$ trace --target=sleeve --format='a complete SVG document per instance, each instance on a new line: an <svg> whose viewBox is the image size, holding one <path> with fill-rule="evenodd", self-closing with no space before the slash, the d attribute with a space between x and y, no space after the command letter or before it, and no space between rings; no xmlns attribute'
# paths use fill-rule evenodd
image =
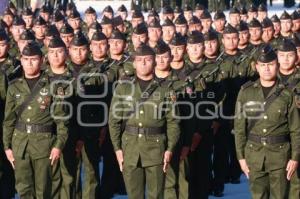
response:
<svg viewBox="0 0 300 199"><path fill-rule="evenodd" d="M55 116L54 121L56 125L56 129L57 135L55 142L53 146L54 148L63 149L68 137L69 121L68 116L68 112L66 106L67 101L60 99L55 99L54 97L54 109L53 107L54 114Z"/></svg>
<svg viewBox="0 0 300 199"><path fill-rule="evenodd" d="M17 121L17 116L15 112L15 100L12 87L9 87L7 93L5 107L5 112L3 124L3 139L4 149L10 149L11 147L13 132L15 127L16 119Z"/></svg>
<svg viewBox="0 0 300 199"><path fill-rule="evenodd" d="M243 110L242 105L244 104L243 97L243 91L242 89L239 93L236 104L236 106L235 110L236 110L234 123L235 141L237 156L238 160L246 158L245 157L245 147L247 142L246 133L247 123L247 119L243 113Z"/></svg>
<svg viewBox="0 0 300 199"><path fill-rule="evenodd" d="M109 131L111 140L115 151L120 150L121 148L121 143L122 125L123 120L122 118L123 114L123 110L122 99L120 96L122 95L122 86L119 84L116 88L116 89L111 102L109 117Z"/></svg>
<svg viewBox="0 0 300 199"><path fill-rule="evenodd" d="M168 102L168 111L166 115L167 129L167 141L168 139L167 146L167 150L170 151L174 151L176 145L179 139L180 135L179 120L176 116L179 116L179 110L177 105L175 104L177 103Z"/></svg>
<svg viewBox="0 0 300 199"><path fill-rule="evenodd" d="M290 135L292 152L292 156L291 158L296 161L300 161L300 126L299 119L300 121L299 114L299 113L295 103L294 97L293 95L290 105L288 113L288 120Z"/></svg>

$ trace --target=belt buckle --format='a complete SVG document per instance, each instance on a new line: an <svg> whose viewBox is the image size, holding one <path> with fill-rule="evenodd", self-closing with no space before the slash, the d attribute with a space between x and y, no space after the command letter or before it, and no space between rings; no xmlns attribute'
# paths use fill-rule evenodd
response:
<svg viewBox="0 0 300 199"><path fill-rule="evenodd" d="M265 146L267 143L267 137L261 137L260 139L261 143Z"/></svg>
<svg viewBox="0 0 300 199"><path fill-rule="evenodd" d="M26 123L26 131L27 133L31 133L32 131L32 125L27 125Z"/></svg>

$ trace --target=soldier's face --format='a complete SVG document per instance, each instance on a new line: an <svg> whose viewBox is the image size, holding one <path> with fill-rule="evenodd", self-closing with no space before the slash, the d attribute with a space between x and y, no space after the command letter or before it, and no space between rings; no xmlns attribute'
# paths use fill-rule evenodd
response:
<svg viewBox="0 0 300 199"><path fill-rule="evenodd" d="M146 33L144 34L139 34L141 35L133 33L131 39L132 37L132 42L135 49L140 46L141 43L146 43L148 38Z"/></svg>
<svg viewBox="0 0 300 199"><path fill-rule="evenodd" d="M292 20L290 19L286 19L288 20L281 20L281 31L285 33L290 32L292 28Z"/></svg>
<svg viewBox="0 0 300 199"><path fill-rule="evenodd" d="M243 45L248 43L250 35L248 30L243 31L239 32L239 45Z"/></svg>
<svg viewBox="0 0 300 199"><path fill-rule="evenodd" d="M94 29L90 28L88 32L88 36L89 40L91 40L93 35L96 31L96 29Z"/></svg>
<svg viewBox="0 0 300 199"><path fill-rule="evenodd" d="M281 30L281 26L280 22L273 22L274 30L275 31L274 34L277 35L279 34Z"/></svg>
<svg viewBox="0 0 300 199"><path fill-rule="evenodd" d="M170 64L172 60L171 53L169 52L168 52L158 55L155 56L156 65L155 68L160 71L168 71L170 68Z"/></svg>
<svg viewBox="0 0 300 199"><path fill-rule="evenodd" d="M178 62L183 60L183 59L186 47L185 45L178 46L170 45L171 51L172 57L173 55L173 60L171 61Z"/></svg>
<svg viewBox="0 0 300 199"><path fill-rule="evenodd" d="M205 55L209 57L216 55L216 54L218 50L218 41L216 38L215 40L211 40L207 41L204 42L205 50Z"/></svg>
<svg viewBox="0 0 300 199"><path fill-rule="evenodd" d="M70 44L74 36L75 35L71 33L69 34L63 34L61 33L60 35L62 40L63 40L67 48L71 47L70 46Z"/></svg>
<svg viewBox="0 0 300 199"><path fill-rule="evenodd" d="M148 36L150 41L154 41L155 42L159 40L161 38L162 32L161 28L148 28Z"/></svg>
<svg viewBox="0 0 300 199"><path fill-rule="evenodd" d="M154 65L155 65L154 56L150 55L145 55L147 56L136 56L133 63L134 67L136 70L137 76L148 76L152 74L153 73Z"/></svg>
<svg viewBox="0 0 300 199"><path fill-rule="evenodd" d="M46 26L44 25L34 25L33 30L35 33L36 37L40 38L44 37L46 29Z"/></svg>
<svg viewBox="0 0 300 199"><path fill-rule="evenodd" d="M11 32L13 37L15 41L18 41L20 37L21 34L25 31L25 27L24 25L16 26L13 25L11 29Z"/></svg>
<svg viewBox="0 0 300 199"><path fill-rule="evenodd" d="M187 29L188 31L187 26L186 24L181 24L183 25L179 24L181 25L175 25L176 32L179 33L183 36L185 36L187 33Z"/></svg>
<svg viewBox="0 0 300 199"><path fill-rule="evenodd" d="M0 41L0 58L5 58L7 55L7 51L8 53L9 46L8 42L4 40L5 41Z"/></svg>
<svg viewBox="0 0 300 199"><path fill-rule="evenodd" d="M113 13L109 12L104 12L103 15L110 19L114 18L113 17Z"/></svg>
<svg viewBox="0 0 300 199"><path fill-rule="evenodd" d="M42 63L42 58L38 55L32 56L28 56L22 55L21 60L21 62L25 76L33 76L37 75L40 71L40 67Z"/></svg>
<svg viewBox="0 0 300 199"><path fill-rule="evenodd" d="M80 18L69 18L68 20L68 24L75 30L79 29L80 27Z"/></svg>
<svg viewBox="0 0 300 199"><path fill-rule="evenodd" d="M134 28L139 24L143 23L143 21L144 21L142 17L140 18L132 18L131 22L132 24L132 28Z"/></svg>
<svg viewBox="0 0 300 199"><path fill-rule="evenodd" d="M293 20L293 24L292 29L293 32L296 32L300 30L300 19L296 19L298 20Z"/></svg>
<svg viewBox="0 0 300 199"><path fill-rule="evenodd" d="M3 17L3 21L9 26L11 26L13 21L13 16L9 15L4 15Z"/></svg>
<svg viewBox="0 0 300 199"><path fill-rule="evenodd" d="M121 16L122 20L125 21L126 20L128 15L127 12L118 12L118 15Z"/></svg>
<svg viewBox="0 0 300 199"><path fill-rule="evenodd" d="M81 64L85 63L88 57L88 47L86 45L82 46L77 46L71 45L69 51L70 57L73 63L74 62L76 64Z"/></svg>
<svg viewBox="0 0 300 199"><path fill-rule="evenodd" d="M124 24L121 24L116 27L120 32L124 33L126 31L125 26Z"/></svg>
<svg viewBox="0 0 300 199"><path fill-rule="evenodd" d="M85 21L87 24L91 24L96 21L96 14L85 14Z"/></svg>
<svg viewBox="0 0 300 199"><path fill-rule="evenodd" d="M237 25L240 23L240 15L238 14L230 14L229 16L230 24L235 27Z"/></svg>
<svg viewBox="0 0 300 199"><path fill-rule="evenodd" d="M30 42L32 42L32 40L19 40L17 44L18 44L18 49L19 47L20 52L22 52L25 46Z"/></svg>
<svg viewBox="0 0 300 199"><path fill-rule="evenodd" d="M248 12L248 21L250 21L254 18L257 18L258 15L257 12Z"/></svg>
<svg viewBox="0 0 300 199"><path fill-rule="evenodd" d="M64 22L62 19L61 21L55 22L55 27L56 25L57 30L60 30L64 24Z"/></svg>
<svg viewBox="0 0 300 199"><path fill-rule="evenodd" d="M263 31L262 38L265 43L269 42L273 37L274 33L274 31L273 27L267 27L269 28L264 28Z"/></svg>
<svg viewBox="0 0 300 199"><path fill-rule="evenodd" d="M197 60L201 58L202 56L203 58L204 49L204 45L203 43L199 43L197 44L187 44L187 51L189 58L194 59L192 60Z"/></svg>
<svg viewBox="0 0 300 199"><path fill-rule="evenodd" d="M197 31L201 32L202 30L202 28L201 23L197 23L199 24L190 24L188 28L189 28L189 32L196 31Z"/></svg>
<svg viewBox="0 0 300 199"><path fill-rule="evenodd" d="M239 37L237 33L233 33L229 34L223 34L223 38L222 41L225 49L230 50L234 50L238 48Z"/></svg>
<svg viewBox="0 0 300 199"><path fill-rule="evenodd" d="M240 16L242 21L247 22L248 16L247 14L242 14L244 15L241 14Z"/></svg>
<svg viewBox="0 0 300 199"><path fill-rule="evenodd" d="M295 51L284 52L282 51L278 51L277 56L278 54L278 59L280 70L289 70L295 67L295 63L297 60L297 55Z"/></svg>
<svg viewBox="0 0 300 199"><path fill-rule="evenodd" d="M163 35L163 40L169 42L171 41L175 33L175 27L173 26L164 26L162 27Z"/></svg>
<svg viewBox="0 0 300 199"><path fill-rule="evenodd" d="M126 44L124 40L120 39L109 39L109 46L110 54L117 55L123 54L124 49Z"/></svg>
<svg viewBox="0 0 300 199"><path fill-rule="evenodd" d="M277 60L275 60L269 63L257 62L256 67L256 69L259 74L261 80L266 81L274 81L276 78L278 68L277 64L278 66Z"/></svg>
<svg viewBox="0 0 300 199"><path fill-rule="evenodd" d="M92 53L93 57L94 57L98 59L104 58L107 54L108 46L107 40L103 40L97 41L92 40L90 45L90 49Z"/></svg>
<svg viewBox="0 0 300 199"><path fill-rule="evenodd" d="M172 21L174 20L174 14L163 14L162 19L165 20L168 18Z"/></svg>
<svg viewBox="0 0 300 199"><path fill-rule="evenodd" d="M191 11L185 11L184 14L184 16L188 22L193 16L193 12Z"/></svg>
<svg viewBox="0 0 300 199"><path fill-rule="evenodd" d="M53 40L53 36L49 36L45 37L43 41L45 46L48 47L48 46L50 42L52 38Z"/></svg>
<svg viewBox="0 0 300 199"><path fill-rule="evenodd" d="M259 27L251 27L253 28L249 28L250 38L252 41L257 41L261 39L262 31L263 30Z"/></svg>
<svg viewBox="0 0 300 199"><path fill-rule="evenodd" d="M50 64L51 67L63 67L65 65L66 55L66 49L62 47L58 48L49 48L48 51L48 60Z"/></svg>
<svg viewBox="0 0 300 199"><path fill-rule="evenodd" d="M258 16L257 16L259 20L260 21L261 21L265 18L267 17L267 12L263 11L258 11Z"/></svg>
<svg viewBox="0 0 300 199"><path fill-rule="evenodd" d="M195 10L194 15L200 19L202 14L204 10Z"/></svg>
<svg viewBox="0 0 300 199"><path fill-rule="evenodd" d="M102 25L102 29L103 35L104 33L106 37L109 38L110 38L113 30L113 28L111 24L105 24L107 25Z"/></svg>
<svg viewBox="0 0 300 199"><path fill-rule="evenodd" d="M212 20L210 19L201 19L201 21L203 28L202 32L204 33L208 32L212 24Z"/></svg>
<svg viewBox="0 0 300 199"><path fill-rule="evenodd" d="M26 24L26 28L27 26L28 28L32 26L33 22L33 16L31 15L29 16L22 16L22 17Z"/></svg>
<svg viewBox="0 0 300 199"><path fill-rule="evenodd" d="M226 23L226 20L224 19L218 19L214 21L214 24L216 31L220 31L219 32L223 31Z"/></svg>

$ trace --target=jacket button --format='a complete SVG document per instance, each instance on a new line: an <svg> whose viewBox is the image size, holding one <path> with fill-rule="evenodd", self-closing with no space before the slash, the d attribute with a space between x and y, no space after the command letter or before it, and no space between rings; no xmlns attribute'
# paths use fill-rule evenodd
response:
<svg viewBox="0 0 300 199"><path fill-rule="evenodd" d="M143 135L142 134L138 134L138 136L140 139Z"/></svg>
<svg viewBox="0 0 300 199"><path fill-rule="evenodd" d="M141 109L140 114L143 114L145 112L142 110Z"/></svg>
<svg viewBox="0 0 300 199"><path fill-rule="evenodd" d="M266 133L267 131L267 129L263 129L263 132Z"/></svg>
<svg viewBox="0 0 300 199"><path fill-rule="evenodd" d="M28 119L25 121L30 122L30 118L26 118Z"/></svg>
<svg viewBox="0 0 300 199"><path fill-rule="evenodd" d="M28 110L31 110L33 108L30 106L28 106Z"/></svg>
<svg viewBox="0 0 300 199"><path fill-rule="evenodd" d="M268 117L266 115L262 118L267 119Z"/></svg>
<svg viewBox="0 0 300 199"><path fill-rule="evenodd" d="M138 123L139 127L142 127L142 123Z"/></svg>

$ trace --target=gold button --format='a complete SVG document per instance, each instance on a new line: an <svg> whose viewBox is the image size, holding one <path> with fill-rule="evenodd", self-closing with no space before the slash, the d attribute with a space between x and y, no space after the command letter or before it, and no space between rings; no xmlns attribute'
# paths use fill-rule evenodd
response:
<svg viewBox="0 0 300 199"><path fill-rule="evenodd" d="M263 142L263 145L266 146L266 142Z"/></svg>
<svg viewBox="0 0 300 199"><path fill-rule="evenodd" d="M143 114L145 112L142 110L141 109L140 114Z"/></svg>
<svg viewBox="0 0 300 199"><path fill-rule="evenodd" d="M142 123L137 124L141 127L142 127Z"/></svg>
<svg viewBox="0 0 300 199"><path fill-rule="evenodd" d="M138 136L140 139L143 135L142 134L138 134Z"/></svg>
<svg viewBox="0 0 300 199"><path fill-rule="evenodd" d="M28 106L28 110L31 110L33 108L30 106Z"/></svg>
<svg viewBox="0 0 300 199"><path fill-rule="evenodd" d="M266 133L267 131L267 129L263 129L263 132Z"/></svg>
<svg viewBox="0 0 300 199"><path fill-rule="evenodd" d="M266 115L262 118L267 119L268 117Z"/></svg>
<svg viewBox="0 0 300 199"><path fill-rule="evenodd" d="M30 122L30 118L27 118L27 122Z"/></svg>

